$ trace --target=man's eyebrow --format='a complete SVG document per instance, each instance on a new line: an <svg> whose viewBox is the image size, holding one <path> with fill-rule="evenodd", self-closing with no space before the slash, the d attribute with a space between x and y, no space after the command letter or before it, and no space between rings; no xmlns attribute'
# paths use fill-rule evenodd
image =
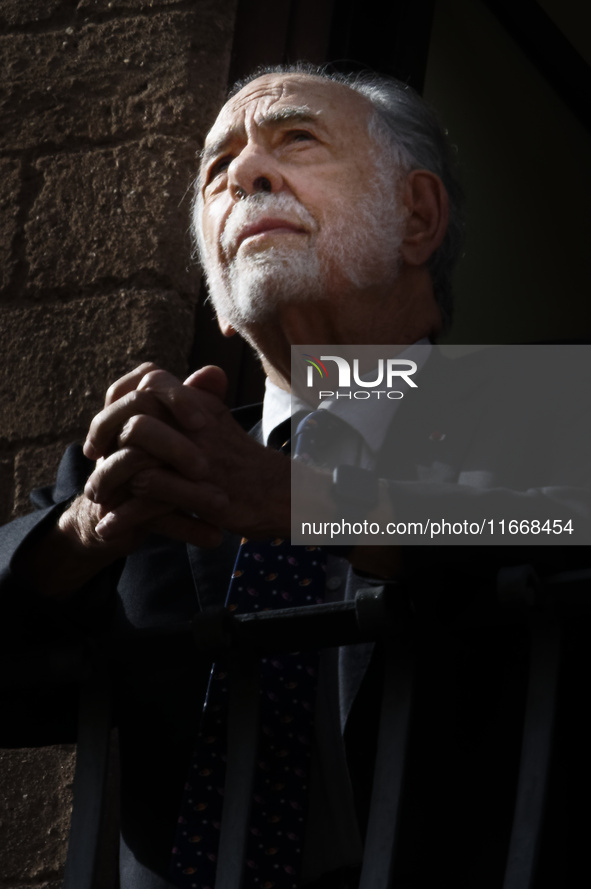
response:
<svg viewBox="0 0 591 889"><path fill-rule="evenodd" d="M257 126L264 128L287 122L302 123L318 123L321 115L321 111L313 111L307 106L284 106L274 111L266 112L256 119ZM217 139L202 149L200 153L200 170L203 171L208 164L215 158L224 153L236 134L236 130L230 128Z"/></svg>
<svg viewBox="0 0 591 889"><path fill-rule="evenodd" d="M278 123L286 122L317 123L321 115L321 111L313 111L307 106L284 106L276 110L265 113L256 121L259 126L271 126Z"/></svg>

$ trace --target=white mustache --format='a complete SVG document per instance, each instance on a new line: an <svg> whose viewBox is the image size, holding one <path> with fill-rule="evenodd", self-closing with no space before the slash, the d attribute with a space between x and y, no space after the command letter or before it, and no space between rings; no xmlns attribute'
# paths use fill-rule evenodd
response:
<svg viewBox="0 0 591 889"><path fill-rule="evenodd" d="M306 208L292 195L283 193L279 194L260 192L236 203L226 221L220 242L223 250L226 255L234 253L241 233L245 227L254 224L268 216L293 224L301 225L313 234L319 229L316 221Z"/></svg>

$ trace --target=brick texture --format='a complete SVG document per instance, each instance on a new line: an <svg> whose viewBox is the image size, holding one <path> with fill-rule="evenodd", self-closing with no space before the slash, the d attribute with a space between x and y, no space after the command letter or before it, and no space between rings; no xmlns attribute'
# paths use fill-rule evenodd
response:
<svg viewBox="0 0 591 889"><path fill-rule="evenodd" d="M33 23L45 23L51 20L54 16L62 14L71 15L77 4L77 0L28 0L24 2L20 0L2 0L0 7L0 33L9 28L29 25Z"/></svg>
<svg viewBox="0 0 591 889"><path fill-rule="evenodd" d="M0 766L2 770L2 793L0 797L0 819L2 827L2 842L0 846L0 889L18 889L31 885L58 889L63 856L63 850L68 834L74 764L74 758L70 747L60 745L40 752L33 749L24 749L10 753L0 750Z"/></svg>
<svg viewBox="0 0 591 889"><path fill-rule="evenodd" d="M7 158L0 158L0 289L8 285L14 270L15 264L13 244L17 229L17 221L19 208L20 186L20 162Z"/></svg>
<svg viewBox="0 0 591 889"><path fill-rule="evenodd" d="M0 524L4 523L10 519L12 510L14 482L14 468L13 461L10 457L9 459L0 459Z"/></svg>
<svg viewBox="0 0 591 889"><path fill-rule="evenodd" d="M79 0L77 7L78 10L85 10L111 12L115 11L144 10L152 9L154 6L158 7L178 5L181 0ZM201 8L209 5L212 10L215 5L200 3Z"/></svg>
<svg viewBox="0 0 591 889"><path fill-rule="evenodd" d="M180 376L186 371L200 284L188 236L191 180L196 169L195 155L224 95L237 0L0 0L0 429L0 523L30 510L29 489L50 482L65 443L82 438L93 415L101 408L107 385L142 361L151 360ZM0 889L61 889L69 822L74 753L64 746L29 750L0 750ZM97 889L118 889L115 799L110 804L111 851L105 858Z"/></svg>
<svg viewBox="0 0 591 889"><path fill-rule="evenodd" d="M56 470L62 454L70 441L66 440L56 440L45 446L35 445L21 448L16 455L14 469L14 492L13 515L20 516L31 512L30 492L36 488L51 484L55 478Z"/></svg>
<svg viewBox="0 0 591 889"><path fill-rule="evenodd" d="M65 433L75 436L83 433L94 415L101 409L105 391L110 383L142 362L152 360L173 372L182 375L186 368L186 354L192 339L192 309L175 294L119 291L104 297L16 310L7 314L2 332L7 344L1 348L6 359L0 366L0 400L3 405L3 437L10 442L21 442L25 429L29 440L52 438L62 439ZM25 381L25 385L15 385L15 380Z"/></svg>
<svg viewBox="0 0 591 889"><path fill-rule="evenodd" d="M0 135L0 150L77 144L80 140L100 142L133 138L144 132L164 132L201 138L219 101L219 60L228 42L227 20L222 14L206 17L198 4L194 13L174 12L146 16L126 17L103 23L74 26L39 34L17 34L0 37L0 56L6 60L0 97L0 117L4 122Z"/></svg>
<svg viewBox="0 0 591 889"><path fill-rule="evenodd" d="M190 269L190 240L186 235L190 201L186 196L195 168L195 147L182 140L163 137L149 137L137 143L107 150L53 156L39 161L37 167L44 179L25 228L26 250L30 273L28 286L35 289L71 288L113 280L126 280L144 271L155 281L165 280L170 287L196 292L199 274Z"/></svg>

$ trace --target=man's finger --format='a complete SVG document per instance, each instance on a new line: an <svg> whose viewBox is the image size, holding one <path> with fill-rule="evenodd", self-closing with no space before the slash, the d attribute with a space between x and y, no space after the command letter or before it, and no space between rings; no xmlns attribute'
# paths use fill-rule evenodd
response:
<svg viewBox="0 0 591 889"><path fill-rule="evenodd" d="M119 539L124 539L136 530L155 532L199 546L210 548L217 546L221 541L222 532L219 527L188 514L170 513L170 506L147 499L131 498L115 509L107 513L96 526L95 533L105 541L115 542Z"/></svg>
<svg viewBox="0 0 591 889"><path fill-rule="evenodd" d="M158 420L145 416L138 416L130 419L121 432L119 439L120 447L107 457L98 461L95 469L87 481L85 493L89 500L99 503L108 503L119 489L129 484L137 473L165 463L177 470L183 478L197 480L202 479L208 471L208 464L200 449L185 436Z"/></svg>
<svg viewBox="0 0 591 889"><path fill-rule="evenodd" d="M145 529L150 521L168 513L172 510L170 505L144 499L130 498L122 503L117 507L104 515L95 527L95 533L104 540L111 541L124 537L139 528Z"/></svg>
<svg viewBox="0 0 591 889"><path fill-rule="evenodd" d="M95 416L91 422L83 450L85 455L90 459L108 456L120 445L119 439L124 426L134 418L142 416L154 418L171 429L176 425L175 414L183 422L184 429L200 429L205 423L205 415L196 402L200 399L198 394L178 383L175 390L137 389L126 394ZM205 396L211 401L213 396Z"/></svg>
<svg viewBox="0 0 591 889"><path fill-rule="evenodd" d="M144 364L114 384L108 392L105 408L92 420L84 447L84 453L90 459L108 455L116 445L116 439L123 424L132 416L142 414L151 415L169 423L177 417L185 428L200 428L204 423L203 413L197 403L198 395L187 387L183 387L180 381L171 374L161 370L152 364Z"/></svg>
<svg viewBox="0 0 591 889"><path fill-rule="evenodd" d="M120 398L97 414L91 422L83 449L85 455L90 459L96 459L107 456L117 447L117 439L124 424L135 415L148 415L170 423L171 418L161 401L148 392L133 390Z"/></svg>
<svg viewBox="0 0 591 889"><path fill-rule="evenodd" d="M184 428L191 431L197 431L205 425L206 420L205 411L214 412L223 407L222 403L208 392L185 386L174 376L162 370L157 370L144 375L138 386L138 391L145 391L149 392L170 411L175 420Z"/></svg>
<svg viewBox="0 0 591 889"><path fill-rule="evenodd" d="M210 517L217 514L229 505L229 498L227 494L209 481L202 480L195 482L190 481L166 469L157 467L152 469L143 470L135 475L130 484L130 490L135 497L152 499L164 502L177 509Z"/></svg>
<svg viewBox="0 0 591 889"><path fill-rule="evenodd" d="M201 480L208 471L209 467L201 449L184 434L158 419L144 415L138 415L130 418L123 427L118 438L119 448L139 448L158 460L176 470L182 476L190 480Z"/></svg>
<svg viewBox="0 0 591 889"><path fill-rule="evenodd" d="M127 376L127 385L137 382L137 387L123 394L124 382L116 393L119 397L104 408L92 421L84 446L84 453L90 460L109 455L115 449L121 428L132 416L143 415L155 417L171 425L177 425L190 432L197 432L210 422L212 417L219 416L227 409L219 397L211 392L182 384L172 375L164 371L153 369L140 376L141 368ZM219 392L225 389L225 375L221 369L211 368L204 374L204 380Z"/></svg>
<svg viewBox="0 0 591 889"><path fill-rule="evenodd" d="M115 505L126 497L121 491L138 471L150 468L158 465L158 460L140 448L122 448L106 458L101 458L97 463L95 469L88 479L84 491L86 497L93 502L105 505Z"/></svg>
<svg viewBox="0 0 591 889"><path fill-rule="evenodd" d="M213 365L207 365L192 373L184 382L185 386L203 391L207 391L221 400L224 401L226 397L228 386L228 379L226 374L221 367Z"/></svg>
<svg viewBox="0 0 591 889"><path fill-rule="evenodd" d="M229 411L223 402L228 384L226 374L220 367L208 366L194 373L182 384L165 371L157 371L149 373L141 381L137 389L148 391L166 406L180 426L190 432L200 431L211 419Z"/></svg>
<svg viewBox="0 0 591 889"><path fill-rule="evenodd" d="M107 407L128 393L136 389L142 378L150 372L158 369L154 363L150 362L145 362L113 383L107 391L103 407Z"/></svg>

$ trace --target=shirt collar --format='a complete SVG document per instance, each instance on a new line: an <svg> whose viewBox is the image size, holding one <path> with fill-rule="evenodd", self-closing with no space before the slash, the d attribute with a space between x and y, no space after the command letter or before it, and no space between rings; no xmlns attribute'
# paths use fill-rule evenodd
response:
<svg viewBox="0 0 591 889"><path fill-rule="evenodd" d="M263 404L262 427L263 443L267 445L271 432L283 422L292 416L292 398L290 393L280 388L267 377L265 385L265 392ZM314 407L294 397L293 413L301 410L307 413L311 412Z"/></svg>

